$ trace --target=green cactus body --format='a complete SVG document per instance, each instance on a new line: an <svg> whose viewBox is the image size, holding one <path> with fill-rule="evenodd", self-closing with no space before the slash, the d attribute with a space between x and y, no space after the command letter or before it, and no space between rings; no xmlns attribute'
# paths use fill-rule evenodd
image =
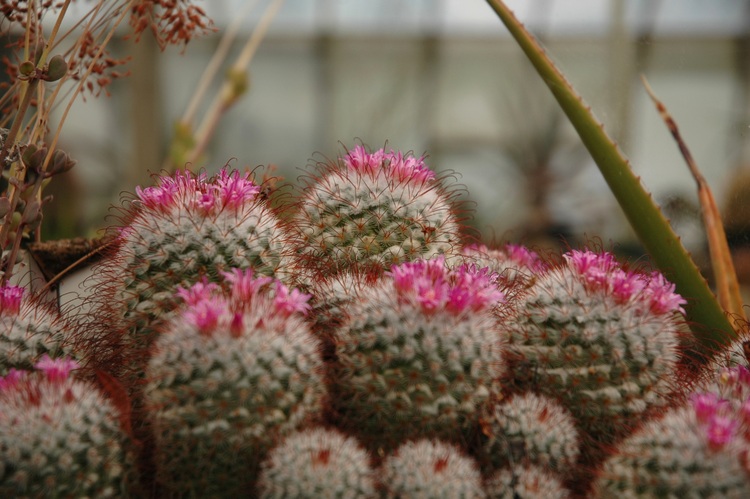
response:
<svg viewBox="0 0 750 499"><path fill-rule="evenodd" d="M93 386L69 376L70 370L77 368L77 364L67 359L52 360L46 355L35 366L41 372L28 372L12 369L0 382L0 496L9 498L68 497L125 497L129 495L128 484L133 483L133 458L127 451L129 440L120 425L120 416L112 404Z"/></svg>
<svg viewBox="0 0 750 499"><path fill-rule="evenodd" d="M345 436L337 431L320 428L315 428L290 435L277 447L272 450L263 464L258 483L260 497L265 499L276 498L281 499L292 498L369 498L376 497L374 474L369 463L369 456L358 444L355 439Z"/></svg>
<svg viewBox="0 0 750 499"><path fill-rule="evenodd" d="M145 350L153 339L153 322L167 319L177 304L175 292L178 286L186 287L204 278L216 280L223 271L233 268L251 268L258 274L282 278L290 263L284 255L287 239L278 219L258 193L260 189L247 175L222 170L217 176L209 178L204 174L195 175L189 172L177 172L173 177L159 177L159 185L136 190L137 199L128 215L129 223L121 230L119 248L102 271L111 278L105 284L104 297L108 306L116 305L113 315L123 317L127 333L123 340L126 345Z"/></svg>
<svg viewBox="0 0 750 499"><path fill-rule="evenodd" d="M483 423L484 433L488 435L488 440L484 445L484 450L495 469L515 463L532 464L565 475L574 465L579 453L579 438L572 415L563 407L551 399L530 393L517 395L494 406L494 411Z"/></svg>
<svg viewBox="0 0 750 499"><path fill-rule="evenodd" d="M380 478L385 498L457 498L465 499L486 497L482 485L481 475L474 460L462 453L456 446L437 440L421 440L405 443L383 461Z"/></svg>
<svg viewBox="0 0 750 499"><path fill-rule="evenodd" d="M748 442L742 435L748 431L747 421L730 414L729 404L724 404L717 399L698 394L688 406L669 411L663 418L647 423L639 430L619 444L615 453L604 464L594 484L596 497L643 498L647 497L724 498L750 498L750 476L747 468Z"/></svg>
<svg viewBox="0 0 750 499"><path fill-rule="evenodd" d="M323 368L317 343L309 332L303 314L308 308L306 302L309 297L268 278L252 276L252 271L226 273L228 281L223 295L215 285L200 283L179 292L186 304L179 314L167 324L154 345L154 353L147 368L144 398L154 432L157 479L170 493L199 497L215 495L235 496L248 491L266 451L284 435L319 417L324 391Z"/></svg>
<svg viewBox="0 0 750 499"><path fill-rule="evenodd" d="M515 312L506 320L509 336L509 357L513 365L511 381L561 400L574 415L587 433L604 438L611 437L613 431L627 430L646 409L665 405L675 384L680 327L683 320L680 305L684 302L660 274L645 275L622 270L611 255L573 251L565 255L566 264L538 277L529 290L514 303Z"/></svg>
<svg viewBox="0 0 750 499"><path fill-rule="evenodd" d="M476 423L481 409L489 398L493 382L504 370L503 346L497 324L490 311L503 296L495 287L493 276L482 270L464 267L454 270L446 270L443 257L431 260L412 262L396 266L377 284L361 287L356 298L348 308L345 322L335 335L337 362L333 376L335 399L344 425L359 433L363 442L386 446L394 445L408 437L431 437L458 438L462 432Z"/></svg>
<svg viewBox="0 0 750 499"><path fill-rule="evenodd" d="M555 475L542 468L532 465L517 465L512 468L499 470L486 481L485 488L490 499L566 499L572 496Z"/></svg>
<svg viewBox="0 0 750 499"><path fill-rule="evenodd" d="M304 264L315 276L328 275L344 270L353 264L363 264L386 269L392 264L451 253L458 248L460 234L452 197L424 164L423 158L380 150L370 154L361 146L357 146L336 164L326 166L302 193L298 215L294 226L298 228L300 241L297 250Z"/></svg>
<svg viewBox="0 0 750 499"><path fill-rule="evenodd" d="M31 369L45 354L53 358L65 356L73 356L72 338L61 317L48 306L24 295L23 288L10 286L0 287L0 375L6 375L11 368L22 369Z"/></svg>

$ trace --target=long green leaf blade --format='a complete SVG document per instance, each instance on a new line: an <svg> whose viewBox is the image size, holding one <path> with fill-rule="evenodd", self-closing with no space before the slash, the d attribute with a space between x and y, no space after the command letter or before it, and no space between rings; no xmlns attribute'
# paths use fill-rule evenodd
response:
<svg viewBox="0 0 750 499"><path fill-rule="evenodd" d="M550 59L536 40L515 17L501 0L487 0L490 5L500 18L544 81L575 128L601 172L633 228L655 264L676 287L677 291L689 302L686 308L689 323L695 337L704 347L715 348L734 339L737 335L704 278L651 197L641 184L639 179L632 171L627 160L606 133L602 125Z"/></svg>

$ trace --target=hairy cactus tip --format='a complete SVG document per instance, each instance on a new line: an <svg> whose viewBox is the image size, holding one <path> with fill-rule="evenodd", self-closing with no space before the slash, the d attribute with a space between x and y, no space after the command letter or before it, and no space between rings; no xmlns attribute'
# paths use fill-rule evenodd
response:
<svg viewBox="0 0 750 499"><path fill-rule="evenodd" d="M311 333L306 318L309 296L267 276L257 275L250 269L233 269L222 274L223 281L218 283L203 281L176 291L183 304L157 337L145 375L146 381L144 396L155 439L155 460L158 480L165 489L176 495L209 496L213 494L238 494L252 484L266 452L280 439L304 425L320 419L325 391L323 363L318 343Z"/></svg>
<svg viewBox="0 0 750 499"><path fill-rule="evenodd" d="M335 332L336 356L333 379L334 403L338 404L343 424L351 427L366 442L388 447L410 437L434 437L459 438L463 431L475 424L482 406L488 401L496 380L504 370L504 347L500 332L492 311L504 298L495 283L496 275L470 265L448 270L443 257L395 265L382 279L370 285L358 286L355 297L346 307L346 318Z"/></svg>
<svg viewBox="0 0 750 499"><path fill-rule="evenodd" d="M669 410L662 418L650 421L618 445L614 454L606 460L594 484L595 492L603 496L633 497L637 494L658 497L750 497L750 467L748 463L748 437L750 433L750 371L740 366L723 370L719 376L694 392L682 406Z"/></svg>
<svg viewBox="0 0 750 499"><path fill-rule="evenodd" d="M321 165L319 173L310 179L300 198L295 226L298 238L297 251L303 266L314 276L330 275L356 265L364 265L386 270L390 265L421 258L429 258L442 254L450 255L458 251L461 236L455 197L425 164L423 157L380 149L371 153L359 144L335 163Z"/></svg>
<svg viewBox="0 0 750 499"><path fill-rule="evenodd" d="M73 346L73 334L59 313L46 304L27 294L22 287L12 286L1 286L0 291L0 375L7 374L11 368L30 369L46 355L54 358L68 356L80 359L82 354Z"/></svg>
<svg viewBox="0 0 750 499"><path fill-rule="evenodd" d="M564 263L539 275L532 285L518 297L511 312L502 319L509 333L509 349L514 383L562 400L583 426L604 437L617 428L624 429L635 423L638 416L648 409L665 405L676 388L679 337L684 321L684 299L674 292L674 286L658 273L643 273L622 269L612 254L573 250L564 255Z"/></svg>
<svg viewBox="0 0 750 499"><path fill-rule="evenodd" d="M34 366L35 371L20 371L12 368L0 381L0 494L4 497L47 497L52 490L55 496L86 497L126 497L134 481L134 462L129 438L120 425L120 416L115 407L94 386L74 378L71 373L79 367L78 363L68 358L53 359L45 354Z"/></svg>
<svg viewBox="0 0 750 499"><path fill-rule="evenodd" d="M188 287L204 278L218 279L225 270L251 268L258 274L284 279L290 278L289 236L275 213L259 193L261 187L254 183L250 173L222 169L214 176L181 170L170 176L160 176L155 186L136 189L136 199L126 211L125 224L118 234L120 242L113 255L102 264L102 275L106 276L97 286L102 314L108 320L102 327L104 337L112 328L111 321L126 332L119 341L135 352L129 357L144 357L152 340L157 322L167 320L178 304L176 290L179 286ZM110 350L122 350L121 344Z"/></svg>

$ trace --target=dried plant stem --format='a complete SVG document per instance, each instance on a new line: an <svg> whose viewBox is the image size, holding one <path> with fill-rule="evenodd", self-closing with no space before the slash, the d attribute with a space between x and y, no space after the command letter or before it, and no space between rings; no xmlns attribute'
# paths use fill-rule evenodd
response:
<svg viewBox="0 0 750 499"><path fill-rule="evenodd" d="M224 85L213 101L196 134L196 145L187 156L188 163L193 163L202 155L215 131L221 117L247 89L247 75L246 71L261 42L265 36L272 21L283 3L283 0L272 0L263 14L259 22L238 58L228 72Z"/></svg>
<svg viewBox="0 0 750 499"><path fill-rule="evenodd" d="M740 289L719 211L709 185L701 173L679 131L677 124L662 102L655 95L645 76L640 76L645 88L655 105L662 119L675 140L682 155L697 185L704 223L707 235L713 270L715 275L718 298L723 308L735 318L735 327L739 329L738 320L746 321Z"/></svg>

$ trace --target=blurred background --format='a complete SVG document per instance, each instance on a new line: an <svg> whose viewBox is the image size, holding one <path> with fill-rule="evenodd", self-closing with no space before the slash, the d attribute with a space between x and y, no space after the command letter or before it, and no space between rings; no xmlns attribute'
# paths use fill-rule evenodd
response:
<svg viewBox="0 0 750 499"><path fill-rule="evenodd" d="M293 184L315 158L332 157L357 143L425 153L433 170L455 173L454 188L465 188L464 198L473 209L469 222L487 243L510 240L543 247L600 238L604 247L639 254L639 247L612 195L576 135L500 21L483 0L286 0L251 62L249 91L224 115L204 156L191 167L215 171L228 162L236 168L275 165L275 173ZM537 36L631 161L634 169L670 217L687 246L699 261L706 255L695 185L675 144L639 81L642 73L671 112L728 219L730 238L739 246L748 245L750 182L744 172L750 165L750 0L509 0L508 4ZM214 0L198 2L213 20L217 32L190 42L185 49L161 50L148 35L137 44L123 38L112 43L113 55L133 54L129 78L115 80L108 88L110 95L78 101L65 127L61 145L79 164L45 191L56 196L55 206L45 212L45 238L92 236L108 223L104 218L121 193L150 182L149 174L160 171L169 152L175 124L184 111L202 73L231 22L243 19L227 62L231 64L257 25L269 0ZM208 91L211 98L222 85L220 77Z"/></svg>

